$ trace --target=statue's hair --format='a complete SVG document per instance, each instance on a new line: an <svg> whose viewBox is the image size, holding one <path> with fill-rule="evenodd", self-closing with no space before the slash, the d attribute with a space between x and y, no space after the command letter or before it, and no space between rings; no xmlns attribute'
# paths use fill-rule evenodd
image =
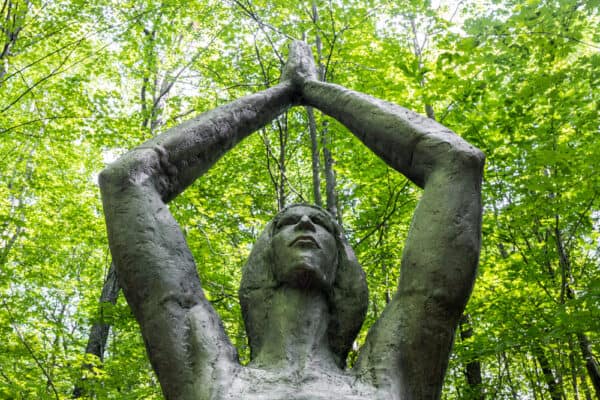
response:
<svg viewBox="0 0 600 400"><path fill-rule="evenodd" d="M262 346L262 331L263 323L268 315L273 293L279 285L273 274L272 241L273 232L278 219L290 208L302 206L316 209L325 215L334 227L334 235L338 250L336 276L331 289L327 294L330 312L330 319L328 327L328 340L332 351L340 368L344 368L348 353L357 334L364 320L368 303L368 291L365 274L358 262L339 225L329 212L317 206L305 204L294 204L281 211L266 227L257 240L246 263L243 268L239 294L243 317L251 350L251 359L256 356L255 352Z"/></svg>

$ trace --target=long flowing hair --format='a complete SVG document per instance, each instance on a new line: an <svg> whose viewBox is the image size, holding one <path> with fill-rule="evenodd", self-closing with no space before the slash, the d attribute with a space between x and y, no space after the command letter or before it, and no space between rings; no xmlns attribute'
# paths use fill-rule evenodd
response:
<svg viewBox="0 0 600 400"><path fill-rule="evenodd" d="M242 271L242 278L239 291L239 297L244 321L251 351L251 360L256 356L256 350L262 347L262 323L269 314L270 299L276 289L280 285L276 281L272 271L273 266L272 249L271 245L274 228L281 215L291 208L300 206L313 208L319 210L333 224L338 253L336 275L332 288L327 294L330 312L330 321L328 327L328 341L340 369L345 367L347 355L364 320L368 304L368 291L365 274L357 260L353 251L344 235L341 227L328 211L314 205L300 204L294 204L281 211L266 227L257 240Z"/></svg>

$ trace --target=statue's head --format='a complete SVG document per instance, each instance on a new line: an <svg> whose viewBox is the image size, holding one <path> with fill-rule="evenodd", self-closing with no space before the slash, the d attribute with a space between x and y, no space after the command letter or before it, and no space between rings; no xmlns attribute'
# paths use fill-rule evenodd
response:
<svg viewBox="0 0 600 400"><path fill-rule="evenodd" d="M326 291L331 290L336 277L338 254L338 244L335 239L337 235L333 219L323 210L310 206L298 205L286 209L275 217L271 229L271 268L273 276L276 282L290 286L305 289L317 288Z"/></svg>
<svg viewBox="0 0 600 400"><path fill-rule="evenodd" d="M282 285L286 285L308 290L319 290L324 293L329 304L330 318L328 329L329 344L338 364L343 368L348 353L365 317L368 300L368 292L365 275L345 237L340 226L328 212L320 207L304 204L295 204L281 211L267 226L256 242L244 267L239 293L242 310L253 358L256 350L261 347L263 322L269 314L270 298L274 290Z"/></svg>

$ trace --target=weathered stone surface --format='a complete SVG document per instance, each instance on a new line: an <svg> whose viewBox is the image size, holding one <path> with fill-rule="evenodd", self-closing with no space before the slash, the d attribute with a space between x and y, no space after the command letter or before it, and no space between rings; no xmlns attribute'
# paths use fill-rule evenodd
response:
<svg viewBox="0 0 600 400"><path fill-rule="evenodd" d="M149 356L167 399L187 400L208 399L390 399L415 400L439 398L456 326L472 289L480 247L481 214L480 185L484 158L481 152L438 123L399 106L342 87L317 81L314 63L308 45L294 41L280 85L219 107L168 131L128 153L101 173L100 180L110 246L124 293L140 325ZM258 240L243 271L240 300L252 350L251 363L242 367L216 313L204 296L193 259L182 234L166 205L244 138L293 105L310 105L339 120L377 155L424 190L413 219L404 249L398 290L376 324L371 329L354 367L346 370L346 357L364 317L368 299L365 277L339 226L326 211L310 205L295 205L281 212L266 228Z"/></svg>

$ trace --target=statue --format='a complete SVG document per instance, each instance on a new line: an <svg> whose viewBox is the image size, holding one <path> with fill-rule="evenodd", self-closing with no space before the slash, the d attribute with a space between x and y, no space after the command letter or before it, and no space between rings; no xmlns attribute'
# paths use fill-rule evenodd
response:
<svg viewBox="0 0 600 400"><path fill-rule="evenodd" d="M294 41L280 84L207 112L152 139L121 157L101 173L100 182L111 250L125 296L141 328L149 357L167 400L232 399L307 399L380 399L417 400L439 399L456 326L471 292L479 257L481 222L481 182L484 157L481 152L438 123L399 106L316 79L314 62L308 45ZM251 363L242 367L215 311L203 294L195 264L180 229L165 205L210 168L230 148L290 107L299 104L313 106L340 121L386 163L424 189L415 213L404 249L398 290L375 325L371 328L354 367L346 370L345 359L364 318L368 298L365 276L338 225L326 211L310 205L294 205L280 212L260 236L245 266L239 295L251 350Z"/></svg>

